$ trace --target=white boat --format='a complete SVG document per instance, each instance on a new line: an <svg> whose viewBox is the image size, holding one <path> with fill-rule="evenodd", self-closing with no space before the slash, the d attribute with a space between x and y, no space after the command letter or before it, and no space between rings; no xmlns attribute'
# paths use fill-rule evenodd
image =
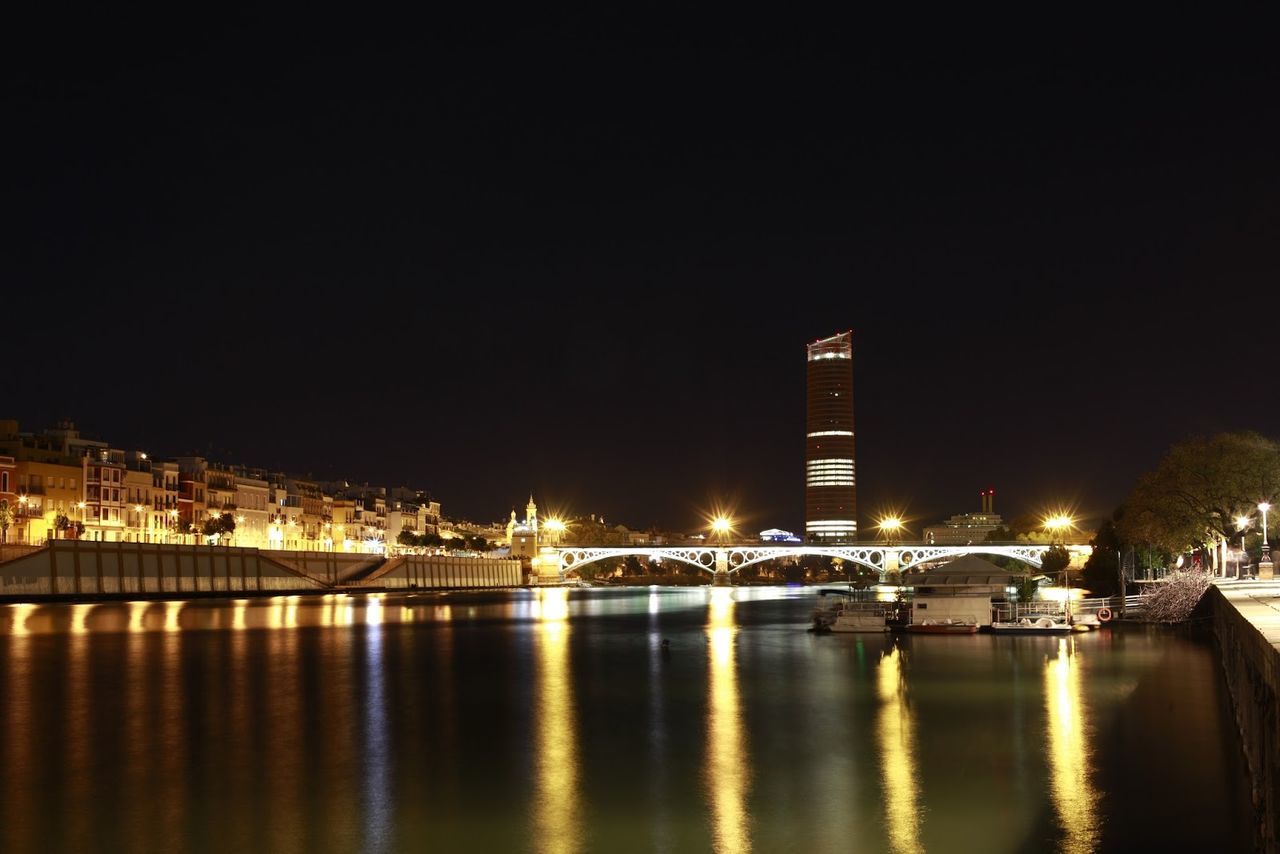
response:
<svg viewBox="0 0 1280 854"><path fill-rule="evenodd" d="M1101 628L1102 623L1096 614L1072 614L1070 621L1077 631Z"/></svg>
<svg viewBox="0 0 1280 854"><path fill-rule="evenodd" d="M886 615L882 609L857 609L845 608L839 612L829 626L830 632L847 633L886 632L890 629L886 622Z"/></svg>
<svg viewBox="0 0 1280 854"><path fill-rule="evenodd" d="M1073 627L1069 622L1055 620L1047 615L1035 619L1024 617L1012 622L992 622L991 627L992 633L1011 634L1066 634L1073 631Z"/></svg>
<svg viewBox="0 0 1280 854"><path fill-rule="evenodd" d="M837 598L835 602L815 608L813 615L814 622L812 630L820 633L831 632L851 633L856 632L881 632L888 631L886 603L859 598L857 593L829 589L819 591L824 598L829 594L835 594Z"/></svg>

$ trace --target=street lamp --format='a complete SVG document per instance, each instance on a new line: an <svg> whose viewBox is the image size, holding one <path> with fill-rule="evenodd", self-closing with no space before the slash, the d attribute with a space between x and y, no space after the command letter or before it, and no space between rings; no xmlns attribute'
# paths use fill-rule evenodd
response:
<svg viewBox="0 0 1280 854"><path fill-rule="evenodd" d="M1246 556L1245 549L1245 533L1251 521L1247 516L1237 516L1234 521L1236 528L1240 535L1241 546L1240 551L1240 555L1237 561L1237 567L1236 578L1240 577L1241 568Z"/></svg>
<svg viewBox="0 0 1280 854"><path fill-rule="evenodd" d="M712 521L711 526L711 530L721 542L725 539L732 530L732 521L728 518L724 516L717 516Z"/></svg>
<svg viewBox="0 0 1280 854"><path fill-rule="evenodd" d="M547 532L551 545L558 545L561 537L566 529L565 523L557 518L553 517L546 520L543 525L543 529Z"/></svg>
<svg viewBox="0 0 1280 854"><path fill-rule="evenodd" d="M1267 520L1267 514L1272 506L1267 502L1262 502L1257 505L1262 514L1263 526L1263 540L1258 577L1268 579L1273 578L1273 566L1270 555Z"/></svg>
<svg viewBox="0 0 1280 854"><path fill-rule="evenodd" d="M894 536L898 534L903 527L901 519L895 516L891 516L880 520L878 527L885 536L888 544L893 545Z"/></svg>
<svg viewBox="0 0 1280 854"><path fill-rule="evenodd" d="M140 504L135 504L133 509L137 515L138 521L138 541L141 542L144 535L144 523L143 514L146 508Z"/></svg>

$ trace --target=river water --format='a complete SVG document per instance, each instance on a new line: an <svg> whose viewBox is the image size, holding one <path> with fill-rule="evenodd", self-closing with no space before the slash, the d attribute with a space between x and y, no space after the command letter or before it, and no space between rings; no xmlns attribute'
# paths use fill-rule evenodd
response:
<svg viewBox="0 0 1280 854"><path fill-rule="evenodd" d="M1065 637L816 635L807 632L816 591L802 588L693 588L298 597L244 600L0 606L0 769L0 851L389 851L755 851L762 852L1251 850L1253 821L1243 763L1212 644L1163 629L1127 625Z"/></svg>

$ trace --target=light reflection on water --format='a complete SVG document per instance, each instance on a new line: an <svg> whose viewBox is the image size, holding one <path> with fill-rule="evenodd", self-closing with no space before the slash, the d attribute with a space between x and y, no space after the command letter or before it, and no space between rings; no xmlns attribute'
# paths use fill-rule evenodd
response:
<svg viewBox="0 0 1280 854"><path fill-rule="evenodd" d="M708 678L707 764L705 778L712 809L715 850L725 852L743 852L751 849L746 802L749 779L749 760L743 735L735 656L735 641L738 630L734 617L734 591L726 586L711 589L707 628L709 665Z"/></svg>
<svg viewBox="0 0 1280 854"><path fill-rule="evenodd" d="M574 708L574 690L569 658L568 589L553 589L538 590L533 611L538 619L535 642L537 648L536 703L536 792L533 819L535 829L534 842L538 851L560 854L582 850L579 808L577 738Z"/></svg>
<svg viewBox="0 0 1280 854"><path fill-rule="evenodd" d="M370 851L433 850L773 850L790 841L808 851L954 849L960 837L994 842L991 850L1116 850L1118 835L1155 809L1166 812L1142 830L1169 849L1221 839L1220 849L1240 848L1250 829L1232 810L1249 797L1228 715L1219 716L1211 647L1125 626L1065 639L815 636L806 633L813 596L779 590L707 589L576 592L560 589L469 596L345 595L0 607L0 768L0 851L117 850ZM1160 763L1159 798L1138 783L1122 789L1115 775ZM1202 733L1193 769L1167 757L1184 732ZM1194 674L1197 704L1178 694ZM973 745L962 763L948 761L960 744ZM1105 741L1129 715L1125 739Z"/></svg>
<svg viewBox="0 0 1280 854"><path fill-rule="evenodd" d="M902 651L895 646L884 652L877 671L878 696L881 704L877 722L877 731L884 788L885 817L890 845L893 852L913 852L921 850L920 835L921 812L918 789L918 772L915 759L915 739L913 718L906 694L906 677Z"/></svg>
<svg viewBox="0 0 1280 854"><path fill-rule="evenodd" d="M1091 758L1088 746L1089 731L1082 689L1082 675L1074 638L1060 638L1056 656L1046 659L1044 679L1045 706L1048 718L1048 759L1052 797L1065 836L1060 850L1072 852L1089 852L1095 850L1098 842L1098 823L1096 811L1098 796L1090 781Z"/></svg>

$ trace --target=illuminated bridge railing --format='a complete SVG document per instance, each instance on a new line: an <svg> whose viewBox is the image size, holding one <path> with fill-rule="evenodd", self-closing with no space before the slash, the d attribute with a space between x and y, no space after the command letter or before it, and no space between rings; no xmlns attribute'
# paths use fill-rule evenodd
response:
<svg viewBox="0 0 1280 854"><path fill-rule="evenodd" d="M939 560L971 555L997 556L1015 559L1035 568L1041 568L1043 554L1052 547L1048 544L1010 544L982 543L965 545L904 544L898 545L829 545L819 544L773 545L765 544L677 546L583 547L566 546L544 551L561 575L569 571L604 559L631 556L677 561L713 573L730 573L761 562L811 555L842 559L883 573L909 569ZM1089 555L1092 548L1086 544L1065 544L1068 553Z"/></svg>

